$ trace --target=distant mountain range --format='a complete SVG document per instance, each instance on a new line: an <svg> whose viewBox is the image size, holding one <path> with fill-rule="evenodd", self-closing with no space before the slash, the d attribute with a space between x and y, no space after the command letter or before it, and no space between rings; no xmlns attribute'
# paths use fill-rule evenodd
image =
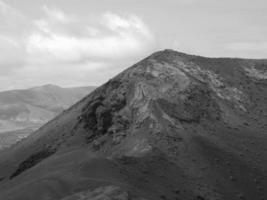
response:
<svg viewBox="0 0 267 200"><path fill-rule="evenodd" d="M64 88L54 85L49 84L47 85L21 90L12 90L8 91L0 92L0 149L16 142L41 126L50 120L58 114L88 94L96 88L94 86L82 87Z"/></svg>

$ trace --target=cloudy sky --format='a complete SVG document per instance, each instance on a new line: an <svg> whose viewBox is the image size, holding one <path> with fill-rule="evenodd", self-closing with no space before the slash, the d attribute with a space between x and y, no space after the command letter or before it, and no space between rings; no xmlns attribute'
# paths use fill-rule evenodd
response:
<svg viewBox="0 0 267 200"><path fill-rule="evenodd" d="M100 85L122 70L155 51L168 48L199 55L215 57L234 57L267 58L267 4L265 0L125 0L0 0L0 91L9 89L24 88L50 83L62 86Z"/></svg>

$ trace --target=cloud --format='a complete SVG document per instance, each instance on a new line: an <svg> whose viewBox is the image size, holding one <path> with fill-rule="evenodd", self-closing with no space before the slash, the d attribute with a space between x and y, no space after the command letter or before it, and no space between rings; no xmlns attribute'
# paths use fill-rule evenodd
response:
<svg viewBox="0 0 267 200"><path fill-rule="evenodd" d="M17 10L11 7L6 3L5 2L0 0L0 13L1 19L2 21L0 22L7 22L6 18L7 19L11 17L15 17L20 16L18 13L18 11L15 11Z"/></svg>
<svg viewBox="0 0 267 200"><path fill-rule="evenodd" d="M142 53L150 48L153 43L154 39L153 35L149 29L139 17L129 14L123 15L107 12L101 15L100 19L96 18L93 25L89 24L80 30L84 34L78 35L73 34L71 27L77 18L69 17L62 11L55 9L50 9L44 6L44 10L48 18L35 21L37 30L31 34L26 43L27 52L33 57L37 58L39 62L45 61L66 62L75 62L92 60L94 61L101 60L112 60L125 59Z"/></svg>
<svg viewBox="0 0 267 200"><path fill-rule="evenodd" d="M18 65L20 66L24 61L24 56L23 58L24 52L25 52L21 46L20 42L19 44L20 37L14 38L19 31L17 25L22 23L22 22L25 18L21 15L19 11L11 7L6 3L5 2L0 0L0 50L1 54L0 59L0 74L1 76L5 76L11 73L16 69ZM21 30L20 33L22 32Z"/></svg>
<svg viewBox="0 0 267 200"><path fill-rule="evenodd" d="M108 12L103 15L103 24L109 28L111 30L118 32L125 32L125 30L128 34L130 30L131 31L137 34L141 34L143 36L148 39L152 39L153 37L150 30L148 28L142 20L138 17L134 15L129 15L123 16L125 17L109 12Z"/></svg>
<svg viewBox="0 0 267 200"><path fill-rule="evenodd" d="M0 0L0 50L1 54L0 59L0 75L5 76L8 74L13 73L18 68L24 65L25 61L26 54L23 42L27 31L25 30L29 30L30 24L31 22L28 21L27 18L16 9L10 6L5 2Z"/></svg>
<svg viewBox="0 0 267 200"><path fill-rule="evenodd" d="M16 9L10 6L6 3L5 2L0 0L0 33L1 35L5 34L11 36L17 36L22 33L30 27L29 23L26 17L22 14ZM25 29L21 29L22 26Z"/></svg>
<svg viewBox="0 0 267 200"><path fill-rule="evenodd" d="M20 46L18 42L17 42L12 38L4 35L0 35L0 50L1 54L0 59L0 63L6 63L10 61L12 61L14 60L13 56L18 52L16 51L20 49Z"/></svg>
<svg viewBox="0 0 267 200"><path fill-rule="evenodd" d="M87 85L93 85L100 84L143 57L143 55L151 51L155 40L152 32L141 18L133 14L121 14L110 12L105 12L95 15L89 15L86 19L81 16L74 15L67 13L60 9L46 6L41 7L41 17L37 18L29 17L0 0L0 49L1 53L0 62L0 90L28 87L49 83L58 84L64 86Z"/></svg>
<svg viewBox="0 0 267 200"><path fill-rule="evenodd" d="M66 23L72 21L72 17L68 16L62 11L56 8L52 8L45 5L44 7L43 5L43 10L48 18L53 19L51 20L55 20L62 23Z"/></svg>

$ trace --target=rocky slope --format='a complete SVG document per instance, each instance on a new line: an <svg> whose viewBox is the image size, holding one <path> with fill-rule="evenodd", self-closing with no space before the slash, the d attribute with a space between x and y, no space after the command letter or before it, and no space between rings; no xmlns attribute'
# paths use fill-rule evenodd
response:
<svg viewBox="0 0 267 200"><path fill-rule="evenodd" d="M44 85L44 86L23 90L15 90L0 92L0 149L16 142L41 126L53 118L65 109L72 105L82 98L90 93L95 87L86 87L66 88L62 88L58 86L52 85Z"/></svg>
<svg viewBox="0 0 267 200"><path fill-rule="evenodd" d="M219 58L207 58L189 55L169 50L165 50L154 54L134 65L112 79L37 131L36 133L0 154L0 196L4 199L16 200L47 199L79 200L86 199L96 199L175 200L234 200L239 199L258 200L267 199L267 145L267 105L267 60L258 60Z"/></svg>

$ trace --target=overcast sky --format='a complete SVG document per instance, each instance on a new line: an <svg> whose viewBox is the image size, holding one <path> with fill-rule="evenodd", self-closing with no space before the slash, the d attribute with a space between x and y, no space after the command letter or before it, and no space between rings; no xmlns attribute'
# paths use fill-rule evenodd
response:
<svg viewBox="0 0 267 200"><path fill-rule="evenodd" d="M119 72L155 51L168 48L188 53L214 57L234 57L267 58L267 0L261 0L0 0L0 90L30 87L49 83L64 86L98 85L103 83Z"/></svg>

